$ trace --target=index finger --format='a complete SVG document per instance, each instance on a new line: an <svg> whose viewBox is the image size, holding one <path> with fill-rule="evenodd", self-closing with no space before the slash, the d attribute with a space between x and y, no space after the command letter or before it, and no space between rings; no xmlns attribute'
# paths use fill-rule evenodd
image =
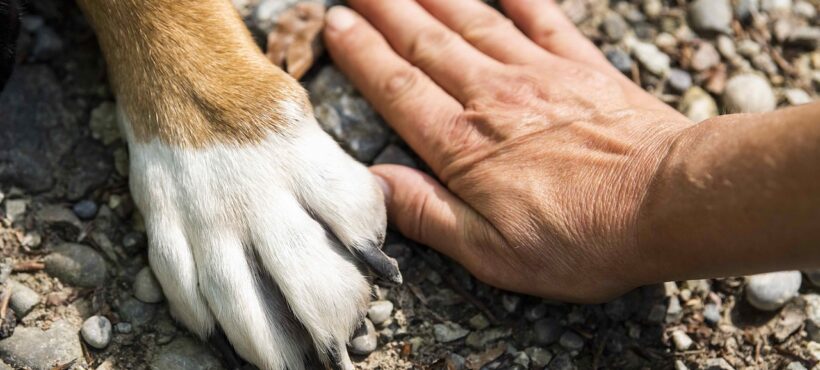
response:
<svg viewBox="0 0 820 370"><path fill-rule="evenodd" d="M336 6L328 11L325 35L327 47L334 61L377 110L434 171L438 172L446 158L450 158L453 149L446 133L459 128L454 126L463 109L462 105L422 72L394 52L384 38L365 20L346 7Z"/></svg>

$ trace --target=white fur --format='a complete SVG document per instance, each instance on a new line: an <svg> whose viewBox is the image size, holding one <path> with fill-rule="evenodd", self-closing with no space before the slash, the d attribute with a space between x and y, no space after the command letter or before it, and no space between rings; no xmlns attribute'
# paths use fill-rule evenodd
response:
<svg viewBox="0 0 820 370"><path fill-rule="evenodd" d="M272 134L262 142L254 145L214 144L206 148L193 149L170 146L159 141L137 142L126 117L120 112L121 125L129 142L131 191L137 205L144 215L149 236L149 260L176 317L194 332L204 338L219 324L239 354L262 369L304 369L303 358L313 344L321 353L335 343L340 349L344 367L352 369L344 345L363 316L369 297L369 284L355 265L347 250L326 233L321 223L326 224L338 240L350 247L379 239L385 227L385 212L380 189L367 169L346 155L331 138L320 129L313 118L290 109L295 130L285 134ZM255 268L269 275L281 292L264 284ZM303 340L304 330L293 324L292 315L306 328L310 338Z"/></svg>

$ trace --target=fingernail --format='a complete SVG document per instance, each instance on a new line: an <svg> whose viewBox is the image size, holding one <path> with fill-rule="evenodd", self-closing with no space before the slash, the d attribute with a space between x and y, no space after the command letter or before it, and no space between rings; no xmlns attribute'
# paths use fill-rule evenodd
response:
<svg viewBox="0 0 820 370"><path fill-rule="evenodd" d="M389 200L392 194L392 190L390 186L386 180L380 176L375 174L374 175L376 181L380 187L384 196L385 206L388 206L389 202Z"/></svg>
<svg viewBox="0 0 820 370"><path fill-rule="evenodd" d="M349 9L343 6L333 6L328 12L326 18L326 24L329 29L335 31L344 31L350 28L356 21L355 14Z"/></svg>

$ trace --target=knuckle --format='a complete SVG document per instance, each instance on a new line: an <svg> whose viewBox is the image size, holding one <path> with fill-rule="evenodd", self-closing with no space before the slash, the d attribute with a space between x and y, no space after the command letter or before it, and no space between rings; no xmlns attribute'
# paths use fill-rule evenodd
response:
<svg viewBox="0 0 820 370"><path fill-rule="evenodd" d="M395 101L400 100L408 94L408 92L413 91L419 83L422 77L422 72L417 68L412 67L408 68L401 68L389 74L385 80L381 90L385 93L388 101Z"/></svg>
<svg viewBox="0 0 820 370"><path fill-rule="evenodd" d="M408 58L418 65L428 65L439 59L438 57L454 43L456 36L451 31L440 29L421 31L412 39L407 52Z"/></svg>
<svg viewBox="0 0 820 370"><path fill-rule="evenodd" d="M487 11L471 19L463 28L461 34L466 40L473 41L480 40L496 34L501 34L500 31L514 27L512 21L494 12Z"/></svg>

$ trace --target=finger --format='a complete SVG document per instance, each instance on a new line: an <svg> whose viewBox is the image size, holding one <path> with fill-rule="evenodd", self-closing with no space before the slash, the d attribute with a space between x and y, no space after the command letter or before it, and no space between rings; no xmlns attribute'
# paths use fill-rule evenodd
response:
<svg viewBox="0 0 820 370"><path fill-rule="evenodd" d="M501 64L477 50L451 30L435 19L413 0L352 0L350 4L382 33L395 50L412 64L417 66L459 101L466 102L472 97L478 83L486 78L488 72Z"/></svg>
<svg viewBox="0 0 820 370"><path fill-rule="evenodd" d="M442 132L459 128L452 125L463 111L461 104L443 90L419 70L395 53L380 34L362 18L347 8L338 6L332 8L328 13L325 37L327 47L335 62L378 111L418 154L435 170L439 169L444 158L448 158L452 150L452 144Z"/></svg>
<svg viewBox="0 0 820 370"><path fill-rule="evenodd" d="M573 61L606 69L608 71L614 69L594 44L586 38L566 16L554 0L501 0L502 6L506 13L525 34L537 44L554 54Z"/></svg>
<svg viewBox="0 0 820 370"><path fill-rule="evenodd" d="M404 236L421 243L427 245L456 260L481 277L481 269L487 266L487 261L492 261L492 256L485 255L490 251L477 246L484 245L501 245L484 239L486 235L498 236L494 228L482 217L460 199L451 193L434 179L417 170L398 165L378 165L369 168L382 181L387 205L388 217Z"/></svg>
<svg viewBox="0 0 820 370"><path fill-rule="evenodd" d="M530 40L507 18L485 3L475 0L417 0L423 7L441 22L456 32L471 44L487 55L501 62L511 64L519 64L532 63L549 57L548 53Z"/></svg>

